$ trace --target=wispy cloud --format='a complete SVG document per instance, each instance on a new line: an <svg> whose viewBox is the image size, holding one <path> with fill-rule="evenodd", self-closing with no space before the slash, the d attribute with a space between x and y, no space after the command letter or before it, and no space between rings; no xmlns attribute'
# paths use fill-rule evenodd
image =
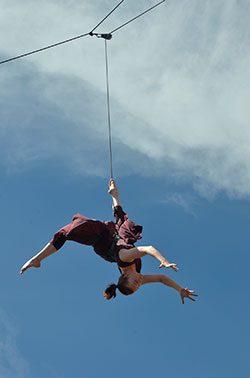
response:
<svg viewBox="0 0 250 378"><path fill-rule="evenodd" d="M16 341L16 332L15 328L4 311L0 309L0 378L30 378L29 365L22 356L17 346Z"/></svg>
<svg viewBox="0 0 250 378"><path fill-rule="evenodd" d="M187 213L196 217L197 215L195 211L195 206L197 202L197 200L192 196L187 194L175 193L170 193L165 196L165 198L160 202L168 204L173 204L180 207Z"/></svg>
<svg viewBox="0 0 250 378"><path fill-rule="evenodd" d="M215 1L183 0L179 2L168 2L161 8L116 34L109 44L112 121L116 164L124 174L128 172L147 174L153 170L155 174L166 175L191 183L201 195L208 197L222 191L233 197L250 197L250 136L249 119L250 77L249 26L250 18L248 0ZM59 159L79 172L97 175L102 175L105 169L106 153L106 119L103 42L91 37L2 67L1 84L1 111L4 115L0 133L10 148L3 148L1 153L6 165L23 165L46 158ZM1 27L7 38L0 40L1 57L9 56L88 31L116 2L71 2L65 1L58 3L29 1L23 4L16 0L11 3L1 0ZM149 1L132 2L128 1L102 30L108 31L135 13L154 3ZM15 20L10 30L10 20ZM38 11L39 19L33 17Z"/></svg>

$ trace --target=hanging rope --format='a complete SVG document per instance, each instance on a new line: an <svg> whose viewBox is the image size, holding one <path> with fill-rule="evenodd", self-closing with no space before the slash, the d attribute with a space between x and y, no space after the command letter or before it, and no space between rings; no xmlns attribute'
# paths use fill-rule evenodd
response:
<svg viewBox="0 0 250 378"><path fill-rule="evenodd" d="M107 102L107 109L108 123L109 141L109 145L110 165L110 178L113 178L113 171L112 152L112 147L111 128L111 120L110 103L110 99L109 80L109 73L108 58L108 54L107 39L104 40L105 44L105 55L106 75L106 82Z"/></svg>

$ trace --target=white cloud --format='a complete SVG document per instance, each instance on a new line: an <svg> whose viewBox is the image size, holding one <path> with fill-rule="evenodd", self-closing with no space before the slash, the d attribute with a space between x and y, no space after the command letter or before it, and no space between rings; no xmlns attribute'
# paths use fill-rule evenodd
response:
<svg viewBox="0 0 250 378"><path fill-rule="evenodd" d="M29 366L28 364L21 355L16 344L16 331L4 311L0 309L0 378L27 378L30 376L29 371Z"/></svg>
<svg viewBox="0 0 250 378"><path fill-rule="evenodd" d="M115 149L119 149L115 155L116 162L125 172L148 174L153 168L155 173L190 182L202 195L211 196L221 190L234 197L250 197L250 137L249 118L250 79L249 24L250 18L248 1L217 1L183 0L178 2L169 2L115 34L109 45L112 122ZM47 133L59 134L59 142L45 143L46 137L32 128L31 123L37 121L36 108L30 109L31 120L27 120L27 113L19 109L19 114L24 114L20 143L11 135L8 140L13 149L10 160L5 156L6 165L15 155L16 163L53 156L72 163L74 169L97 175L103 174L105 157L106 122L103 41L89 37L2 67L1 95L5 100L5 119L7 119L9 106L16 111L22 90L16 91L16 85L22 86L21 79L23 74L23 88L28 88L32 98L40 103L39 112L45 118L54 115L55 126ZM0 41L0 50L5 57L14 55L82 33L91 29L117 2L85 1L42 2L30 1L24 4L17 1L8 2L2 0L0 20L2 32L6 37ZM153 4L155 1L126 1L100 30L106 32ZM39 143L33 144L33 133L39 134ZM5 92L3 79L11 88ZM12 97L15 90L14 104L7 103ZM13 120L13 128L18 129L17 124ZM30 100L26 97L25 110ZM5 137L6 142L8 131L4 129Z"/></svg>
<svg viewBox="0 0 250 378"><path fill-rule="evenodd" d="M161 201L162 203L171 204L171 203L176 205L182 208L185 212L194 216L195 217L197 216L195 211L194 206L196 203L196 201L194 197L190 195L186 194L184 195L180 193L169 193L165 195L165 199Z"/></svg>

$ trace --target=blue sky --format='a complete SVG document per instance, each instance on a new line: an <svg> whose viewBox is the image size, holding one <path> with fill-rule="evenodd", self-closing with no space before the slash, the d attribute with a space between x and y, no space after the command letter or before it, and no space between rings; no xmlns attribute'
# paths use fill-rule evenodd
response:
<svg viewBox="0 0 250 378"><path fill-rule="evenodd" d="M112 301L105 301L102 295L106 285L118 279L117 267L101 259L89 248L69 242L60 251L43 262L41 269L31 270L19 277L19 270L24 262L43 247L60 227L69 222L75 212L99 219L111 219L111 201L107 193L109 172L103 41L89 37L0 67L0 161L1 183L0 192L2 241L0 291L0 378L47 378L134 376L170 375L174 378L188 377L197 378L248 376L250 371L248 274L250 236L249 101L250 56L249 51L249 1L215 1L183 0L178 2L169 1L140 20L117 32L109 43L112 123L114 158L114 171L124 208L132 219L144 226L143 238L138 245L153 245L180 267L179 273L164 271L179 283L200 293L196 303L188 302L183 306L176 292L159 284L147 285L130 297L119 295ZM24 3L0 0L1 14L0 60L88 31L115 5L116 1L28 1ZM99 31L105 33L154 4L153 0L141 0L136 2L126 1ZM144 257L143 273L158 273L158 264L151 257Z"/></svg>

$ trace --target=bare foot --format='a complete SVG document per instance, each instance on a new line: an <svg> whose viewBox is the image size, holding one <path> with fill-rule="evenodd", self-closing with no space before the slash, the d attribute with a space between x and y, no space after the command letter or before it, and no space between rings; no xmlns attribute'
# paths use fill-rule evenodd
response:
<svg viewBox="0 0 250 378"><path fill-rule="evenodd" d="M23 265L20 271L20 274L24 274L22 273L31 267L34 267L39 268L41 264L40 263L39 259L35 258L32 258Z"/></svg>

